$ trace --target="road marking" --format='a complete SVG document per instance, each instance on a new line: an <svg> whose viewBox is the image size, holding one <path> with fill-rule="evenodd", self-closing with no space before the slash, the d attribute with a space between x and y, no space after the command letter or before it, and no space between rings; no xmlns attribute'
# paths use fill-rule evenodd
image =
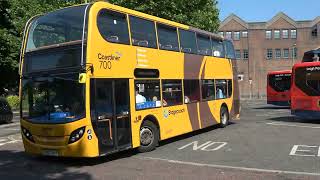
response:
<svg viewBox="0 0 320 180"><path fill-rule="evenodd" d="M320 148L319 146L301 145L294 145L291 150L289 154L289 155L294 156L301 156L316 157L316 156L320 157ZM303 152L306 154L300 153L296 153L299 152ZM299 148L300 146L300 150Z"/></svg>
<svg viewBox="0 0 320 180"><path fill-rule="evenodd" d="M18 123L4 124L6 125L0 125L0 128L11 127L11 126L15 126L20 124L20 122L16 122Z"/></svg>
<svg viewBox="0 0 320 180"><path fill-rule="evenodd" d="M194 151L198 150L207 151L216 151L222 148L226 145L227 145L227 142L216 142L208 141L198 146L198 141L194 141L192 142L187 144L177 149L181 150L187 148L188 146L192 146L192 150ZM211 145L212 146L214 147L212 149ZM209 147L211 147L211 148L210 150Z"/></svg>
<svg viewBox="0 0 320 180"><path fill-rule="evenodd" d="M21 137L21 135L19 134L15 135L13 135L3 138L0 139L0 146L4 146L3 145L15 143L22 142ZM18 137L14 137L16 136L18 135Z"/></svg>
<svg viewBox="0 0 320 180"><path fill-rule="evenodd" d="M309 128L316 129L320 129L320 126L312 126L298 125L285 123L277 122L273 122L271 123L267 123L265 124L276 126L283 126L294 127Z"/></svg>
<svg viewBox="0 0 320 180"><path fill-rule="evenodd" d="M165 161L170 163L179 164L190 165L194 166L207 167L230 169L243 170L243 171L260 172L272 173L285 174L304 175L316 176L320 176L320 173L301 172L297 171L293 171L277 170L264 169L254 168L243 167L235 166L222 165L212 164L200 163L184 161L174 160L166 159L162 158L146 157L139 157L140 159L145 160L156 160Z"/></svg>

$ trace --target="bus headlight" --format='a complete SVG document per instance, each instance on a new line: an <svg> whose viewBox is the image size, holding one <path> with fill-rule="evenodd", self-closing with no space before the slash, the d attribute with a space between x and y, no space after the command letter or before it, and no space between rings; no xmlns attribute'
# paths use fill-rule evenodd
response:
<svg viewBox="0 0 320 180"><path fill-rule="evenodd" d="M25 137L32 142L35 142L32 135L29 130L28 130L25 128L21 126L22 132Z"/></svg>
<svg viewBox="0 0 320 180"><path fill-rule="evenodd" d="M85 131L85 127L82 127L72 132L70 136L69 141L68 143L70 144L75 142L77 141L84 135Z"/></svg>

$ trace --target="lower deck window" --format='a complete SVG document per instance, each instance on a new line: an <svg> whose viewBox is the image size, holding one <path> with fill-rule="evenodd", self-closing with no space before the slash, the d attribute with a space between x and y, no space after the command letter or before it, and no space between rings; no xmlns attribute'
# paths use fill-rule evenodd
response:
<svg viewBox="0 0 320 180"><path fill-rule="evenodd" d="M137 110L144 109L159 107L161 106L160 95L160 81L158 80L138 80L136 81L135 82L135 90L136 108Z"/></svg>

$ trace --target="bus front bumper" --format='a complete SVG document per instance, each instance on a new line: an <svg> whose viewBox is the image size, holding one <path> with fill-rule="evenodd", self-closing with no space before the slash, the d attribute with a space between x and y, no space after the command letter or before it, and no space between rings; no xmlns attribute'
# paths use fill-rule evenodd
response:
<svg viewBox="0 0 320 180"><path fill-rule="evenodd" d="M303 119L310 119L314 120L319 119L320 121L320 111L306 110L291 110L291 114Z"/></svg>

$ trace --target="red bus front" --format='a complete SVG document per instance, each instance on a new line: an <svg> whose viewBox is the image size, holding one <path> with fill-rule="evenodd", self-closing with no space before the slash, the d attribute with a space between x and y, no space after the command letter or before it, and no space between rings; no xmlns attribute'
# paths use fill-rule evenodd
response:
<svg viewBox="0 0 320 180"><path fill-rule="evenodd" d="M305 62L303 63L299 63L294 65L292 75L293 81L291 91L291 113L302 118L309 119L320 119L320 62Z"/></svg>
<svg viewBox="0 0 320 180"><path fill-rule="evenodd" d="M291 70L286 70L282 71L277 71L269 72L267 76L267 103L270 104L281 106L289 106L290 104L290 97L291 77Z"/></svg>

